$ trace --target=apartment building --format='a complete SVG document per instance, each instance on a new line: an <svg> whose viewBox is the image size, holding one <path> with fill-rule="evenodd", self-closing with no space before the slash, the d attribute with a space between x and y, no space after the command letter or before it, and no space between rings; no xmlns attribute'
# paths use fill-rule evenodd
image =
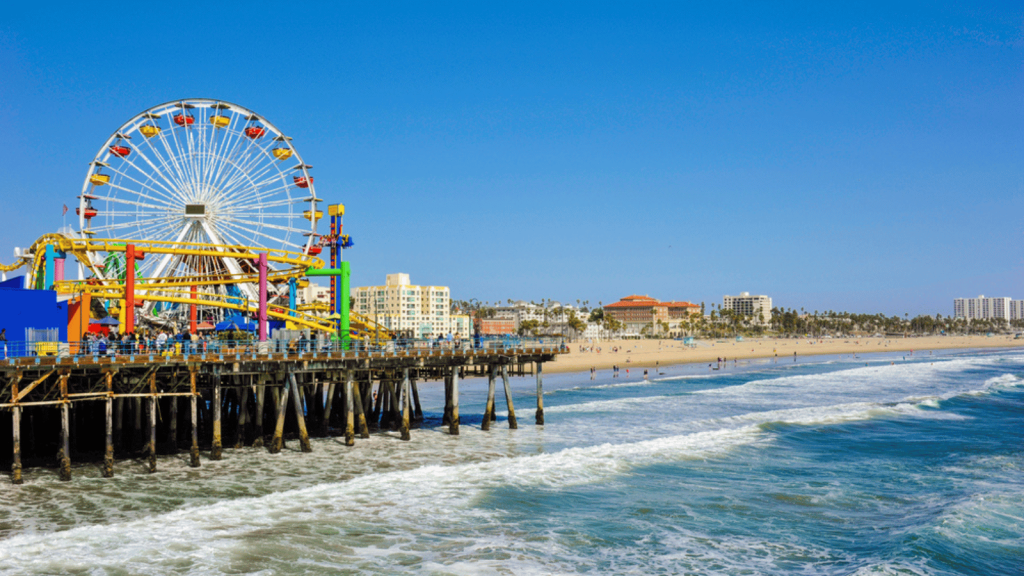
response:
<svg viewBox="0 0 1024 576"><path fill-rule="evenodd" d="M354 311L378 322L390 330L417 338L434 338L452 333L465 337L471 334L469 317L464 315L452 315L450 311L450 291L448 286L428 286L412 285L408 273L387 274L385 285L352 288L351 293L354 299Z"/></svg>
<svg viewBox="0 0 1024 576"><path fill-rule="evenodd" d="M1024 300L1011 300L1009 307L1010 311L1009 316L1011 321L1024 320Z"/></svg>
<svg viewBox="0 0 1024 576"><path fill-rule="evenodd" d="M737 296L723 296L723 301L722 308L733 311L734 313L750 317L757 321L762 318L764 324L770 323L772 316L772 299L765 295L752 295L748 292L742 292Z"/></svg>
<svg viewBox="0 0 1024 576"><path fill-rule="evenodd" d="M980 294L977 298L960 298L954 299L954 317L970 320L983 319L1000 319L1006 321L1011 320L1011 299L1007 297L988 298Z"/></svg>

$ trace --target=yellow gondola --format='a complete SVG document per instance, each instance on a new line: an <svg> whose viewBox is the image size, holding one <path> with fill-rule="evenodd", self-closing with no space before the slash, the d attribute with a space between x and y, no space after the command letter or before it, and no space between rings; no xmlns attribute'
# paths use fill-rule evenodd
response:
<svg viewBox="0 0 1024 576"><path fill-rule="evenodd" d="M289 159L292 155L292 150L289 148L276 148L271 151L273 155L278 161Z"/></svg>
<svg viewBox="0 0 1024 576"><path fill-rule="evenodd" d="M89 182L96 186L100 186L104 185L108 183L110 179L110 175L104 174L95 173L89 176Z"/></svg>
<svg viewBox="0 0 1024 576"><path fill-rule="evenodd" d="M147 124L139 127L139 130L142 135L147 138L150 138L157 135L161 132L161 128L159 126Z"/></svg>
<svg viewBox="0 0 1024 576"><path fill-rule="evenodd" d="M230 124L230 117L219 115L214 115L209 118L211 124L212 124L217 128L224 128Z"/></svg>
<svg viewBox="0 0 1024 576"><path fill-rule="evenodd" d="M320 220L323 216L323 211L317 209L315 212L308 210L303 212L303 218L308 220L312 220L315 216L315 220Z"/></svg>

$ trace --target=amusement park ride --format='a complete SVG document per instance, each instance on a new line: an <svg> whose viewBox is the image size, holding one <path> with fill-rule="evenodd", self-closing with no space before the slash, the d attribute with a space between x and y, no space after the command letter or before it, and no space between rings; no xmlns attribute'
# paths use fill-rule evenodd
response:
<svg viewBox="0 0 1024 576"><path fill-rule="evenodd" d="M246 313L258 320L259 341L268 339L268 320L282 321L290 328L327 332L342 340L389 337L386 331L368 319L349 311L349 266L341 252L353 244L342 228L344 205L328 205L329 230L318 232L324 201L316 196L312 167L306 164L290 138L257 113L232 103L209 99L187 99L160 104L133 117L113 132L90 163L77 204L78 227L42 236L29 248L16 251L16 263L0 266L3 273L26 268L26 288L56 290L97 315L117 315L122 333L137 330L138 326L196 331L198 320L221 321L230 314ZM296 290L314 276L330 276L331 307L296 306ZM77 263L77 279L66 278L66 263L72 256ZM329 268L320 256L327 249Z"/></svg>

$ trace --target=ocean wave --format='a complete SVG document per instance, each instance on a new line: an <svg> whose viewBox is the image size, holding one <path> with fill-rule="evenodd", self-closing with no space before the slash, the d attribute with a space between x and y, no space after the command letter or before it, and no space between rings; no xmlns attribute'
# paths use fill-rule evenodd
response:
<svg viewBox="0 0 1024 576"><path fill-rule="evenodd" d="M0 572L43 573L106 570L153 573L174 573L182 571L219 572L251 539L287 534L290 528L301 526L300 533L314 527L335 524L340 536L378 531L375 526L387 525L390 533L429 530L430 525L446 529L457 520L471 524L492 522L494 512L469 506L483 491L500 487L559 488L603 480L643 465L687 458L705 458L754 441L764 435L754 426L741 429L712 431L627 444L608 444L457 466L424 466L409 470L369 474L343 482L322 484L254 498L242 498L193 507L126 522L73 528L55 534L19 534L0 542ZM395 546L389 538L379 545ZM365 549L360 550L359 558L365 560Z"/></svg>

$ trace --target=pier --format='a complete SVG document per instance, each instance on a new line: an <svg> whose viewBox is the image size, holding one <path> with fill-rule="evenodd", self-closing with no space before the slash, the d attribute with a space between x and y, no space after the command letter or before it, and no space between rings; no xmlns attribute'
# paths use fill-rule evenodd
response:
<svg viewBox="0 0 1024 576"><path fill-rule="evenodd" d="M286 440L297 440L302 451L311 452L310 436L342 436L349 447L376 430L398 430L402 440L409 440L416 424L424 419L419 399L419 382L443 381L445 394L443 425L452 436L460 433L459 389L463 378L487 377L488 391L482 429L488 431L495 420L496 381L502 381L510 428L518 428L509 377L535 374L537 398L535 422L543 425L543 365L567 349L555 339L519 339L454 345L425 341L394 342L347 351L339 345L306 352L259 353L255 346L225 347L217 352L160 354L154 352L102 355L26 356L0 360L0 431L3 455L10 455L11 482L21 484L23 466L57 466L60 480L72 479L71 461L98 462L105 477L114 475L114 459L146 457L148 472L157 473L158 456L188 451L191 466L200 467L204 452L211 461L225 458L225 448L264 447L272 454L281 451Z"/></svg>

